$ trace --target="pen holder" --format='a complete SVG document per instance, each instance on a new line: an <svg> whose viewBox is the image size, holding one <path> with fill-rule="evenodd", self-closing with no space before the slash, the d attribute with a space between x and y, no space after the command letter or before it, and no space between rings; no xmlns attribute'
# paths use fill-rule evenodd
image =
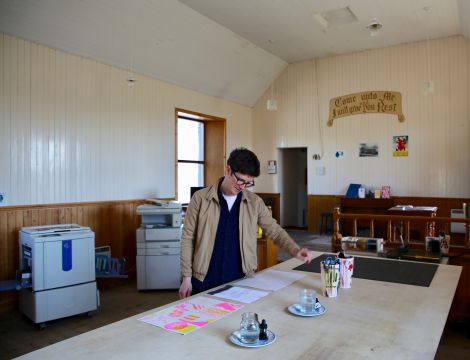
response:
<svg viewBox="0 0 470 360"><path fill-rule="evenodd" d="M331 259L332 258L328 258L323 261L321 261L320 265L321 269L322 291L324 296L329 297L336 297L338 293L339 280L340 276L340 266L339 259L335 260Z"/></svg>
<svg viewBox="0 0 470 360"><path fill-rule="evenodd" d="M340 264L340 274L339 287L342 288L350 288L351 286L353 272L354 264L354 257L350 256L349 257L339 258Z"/></svg>

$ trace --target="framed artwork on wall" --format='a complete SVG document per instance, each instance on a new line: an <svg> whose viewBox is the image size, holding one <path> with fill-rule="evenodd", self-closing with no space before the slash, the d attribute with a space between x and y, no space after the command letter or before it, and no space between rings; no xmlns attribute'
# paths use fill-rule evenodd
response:
<svg viewBox="0 0 470 360"><path fill-rule="evenodd" d="M379 153L378 150L378 144L376 143L360 143L359 148L359 157L377 157Z"/></svg>
<svg viewBox="0 0 470 360"><path fill-rule="evenodd" d="M393 136L393 156L396 157L404 156L408 156L408 135L401 135L399 136Z"/></svg>

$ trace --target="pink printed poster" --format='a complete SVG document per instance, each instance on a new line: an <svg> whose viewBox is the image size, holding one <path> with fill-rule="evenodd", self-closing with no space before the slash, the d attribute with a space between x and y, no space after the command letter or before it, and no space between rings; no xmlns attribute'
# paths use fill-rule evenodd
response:
<svg viewBox="0 0 470 360"><path fill-rule="evenodd" d="M205 297L196 297L196 298L180 303L138 319L139 320L158 327L181 334L187 334L205 326L243 307L243 305Z"/></svg>

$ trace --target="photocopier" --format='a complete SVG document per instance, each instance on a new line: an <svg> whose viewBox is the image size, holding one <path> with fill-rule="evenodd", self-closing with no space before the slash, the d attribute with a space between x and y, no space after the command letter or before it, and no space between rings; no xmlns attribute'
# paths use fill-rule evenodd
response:
<svg viewBox="0 0 470 360"><path fill-rule="evenodd" d="M19 296L19 305L22 312L41 328L45 326L45 322L51 320L83 313L88 313L97 309L99 298L96 285L95 266L95 237L90 228L74 224L61 224L55 225L24 227L19 230L19 255L20 273L30 274L31 282L31 287L21 289Z"/></svg>
<svg viewBox="0 0 470 360"><path fill-rule="evenodd" d="M147 204L139 205L136 210L137 214L141 216L141 226L137 229L136 233L137 255L136 259L137 267L137 290L163 289L175 289L179 288L181 280L180 271L180 244L182 232L182 207L180 203L173 201L152 200L153 204Z"/></svg>

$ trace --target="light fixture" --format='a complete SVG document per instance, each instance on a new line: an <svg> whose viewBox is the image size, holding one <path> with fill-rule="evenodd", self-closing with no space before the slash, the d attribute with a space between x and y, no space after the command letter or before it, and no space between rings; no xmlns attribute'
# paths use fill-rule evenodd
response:
<svg viewBox="0 0 470 360"><path fill-rule="evenodd" d="M434 83L432 79L431 78L431 63L430 48L429 25L429 16L427 16L432 7L426 6L422 8L422 9L424 13L427 17L426 22L426 67L427 79L424 83L424 89L423 91L424 95L428 95L434 93Z"/></svg>
<svg viewBox="0 0 470 360"><path fill-rule="evenodd" d="M135 23L132 19L136 18L133 16L129 18L130 22L124 25L129 28L129 33L128 37L129 43L129 68L128 75L126 79L127 87L132 88L137 84L137 79L134 73L134 48L135 40L134 42L135 36ZM132 14L134 11L132 7L131 2L127 5L129 6L128 11L129 14Z"/></svg>
<svg viewBox="0 0 470 360"><path fill-rule="evenodd" d="M426 95L434 93L434 82L431 80L426 80L424 83L424 94Z"/></svg>
<svg viewBox="0 0 470 360"><path fill-rule="evenodd" d="M272 111L277 111L277 101L274 99L268 99L267 102L267 110Z"/></svg>
<svg viewBox="0 0 470 360"><path fill-rule="evenodd" d="M370 36L374 37L378 35L383 26L375 17L370 24L365 27L370 31Z"/></svg>
<svg viewBox="0 0 470 360"><path fill-rule="evenodd" d="M267 110L270 111L277 111L278 107L276 98L275 100L274 98L273 89L273 85L271 85L271 95L269 99L267 101Z"/></svg>
<svg viewBox="0 0 470 360"><path fill-rule="evenodd" d="M137 80L134 76L131 75L126 79L128 87L132 87L131 88L136 84Z"/></svg>

